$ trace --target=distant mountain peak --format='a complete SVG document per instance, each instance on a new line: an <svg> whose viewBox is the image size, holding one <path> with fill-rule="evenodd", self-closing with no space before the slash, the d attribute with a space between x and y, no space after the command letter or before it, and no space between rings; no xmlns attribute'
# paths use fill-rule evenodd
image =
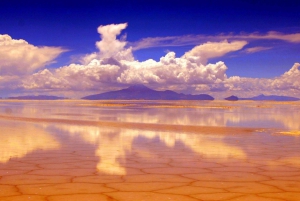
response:
<svg viewBox="0 0 300 201"><path fill-rule="evenodd" d="M266 100L273 101L296 101L300 100L299 98L286 96L271 95L267 95L261 94L259 95L254 97L248 98L240 98L240 100L251 100L262 101Z"/></svg>
<svg viewBox="0 0 300 201"><path fill-rule="evenodd" d="M132 85L127 88L116 91L111 91L99 94L96 94L92 95L83 97L82 99L95 100L113 100L111 99L118 100L214 100L214 98L213 97L206 94L193 95L187 94L179 94L175 92L170 90L162 91L157 91L147 87L145 85L141 84L136 84Z"/></svg>
<svg viewBox="0 0 300 201"><path fill-rule="evenodd" d="M230 96L226 98L225 99L225 100L232 101L237 101L239 98L237 96L231 95L233 96Z"/></svg>

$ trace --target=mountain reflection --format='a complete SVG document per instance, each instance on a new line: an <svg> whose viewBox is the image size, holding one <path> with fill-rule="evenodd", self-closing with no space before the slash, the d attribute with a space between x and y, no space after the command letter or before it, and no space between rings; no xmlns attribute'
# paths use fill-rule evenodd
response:
<svg viewBox="0 0 300 201"><path fill-rule="evenodd" d="M254 102L243 105L243 102L233 105L227 102L212 102L205 105L198 105L194 108L189 108L191 102L173 102L168 104L172 105L185 104L180 107L175 106L170 108L162 106L158 108L142 102L135 102L135 107L109 107L99 106L98 102L92 102L86 101L76 102L71 102L40 103L32 104L25 102L13 106L8 103L2 102L4 110L0 110L0 114L19 116L52 118L59 119L73 119L99 121L126 122L146 123L155 124L187 125L208 126L220 126L224 127L229 126L267 128L277 128L293 130L300 130L300 124L298 120L300 114L299 105L295 104L278 105L278 104ZM114 101L115 105L123 103L120 101ZM89 103L88 107L82 103ZM159 101L156 105L160 105Z"/></svg>
<svg viewBox="0 0 300 201"><path fill-rule="evenodd" d="M209 158L226 160L230 158L239 159L245 159L250 157L249 151L251 148L246 145L240 146L223 135L216 135L212 132L208 135L190 133L186 134L184 130L169 132L163 126L182 125L187 126L191 125L211 127L219 127L226 130L226 127L255 128L277 129L276 134L299 136L300 124L298 119L300 114L299 104L278 105L270 103L252 103L247 105L239 104L228 106L232 103L218 102L213 102L197 108L190 107L163 107L157 108L137 102L134 107L107 107L93 106L94 102L83 101L77 102L33 102L17 102L13 104L9 102L1 102L0 117L0 125L1 129L0 136L0 163L6 163L12 158L20 158L39 149L48 150L55 150L60 148L60 144L48 131L52 126L74 136L79 136L79 139L96 147L95 155L100 158L96 168L102 173L125 175L127 170L122 164L126 163L129 155L133 153L139 156L156 159L156 154L152 154L148 145L142 148L134 142L141 139L147 142L154 141L163 146L165 150L169 149L180 155L175 144L182 144L188 151L204 158ZM300 158L296 156L288 156L290 157L279 162L285 164L293 164ZM142 126L148 125L147 128L140 130L129 124L122 128L124 122L135 122ZM14 117L24 117L25 120L35 121L39 124L20 122L23 118L18 118L18 121L8 121L4 119L13 119ZM111 127L100 127L94 126L100 123L106 126L112 121ZM160 130L153 125L162 125ZM62 119L68 120L68 122L58 122ZM87 102L91 104L87 106L81 104ZM210 107L211 105L220 105L220 107ZM78 120L76 126L72 120ZM62 145L69 143L63 140ZM56 119L51 123L50 119ZM44 121L39 121L42 117ZM282 132L277 131L282 128ZM166 150L166 154L171 153Z"/></svg>
<svg viewBox="0 0 300 201"><path fill-rule="evenodd" d="M198 134L171 133L167 132L144 131L116 128L102 128L94 126L59 125L56 125L56 127L73 135L78 135L86 142L97 145L97 149L95 154L100 159L97 165L97 170L103 173L125 175L126 173L126 168L121 165L120 161L125 160L126 154L131 152L133 148L133 144L135 139L142 137L149 140L156 138L168 148L174 148L176 142L180 142L195 153L208 158L216 158L223 159L232 158L243 159L247 157L243 150L238 147L229 145L223 142L223 137L219 136L210 136ZM136 153L140 151L139 149L135 149Z"/></svg>
<svg viewBox="0 0 300 201"><path fill-rule="evenodd" d="M42 128L40 128L28 123L26 124L1 121L0 124L1 129L0 138L1 138L0 143L1 150L0 151L0 163L4 163L8 162L11 158L21 158L25 156L29 153L33 152L40 149L45 150L54 150L59 149L60 145L53 136L48 133Z"/></svg>

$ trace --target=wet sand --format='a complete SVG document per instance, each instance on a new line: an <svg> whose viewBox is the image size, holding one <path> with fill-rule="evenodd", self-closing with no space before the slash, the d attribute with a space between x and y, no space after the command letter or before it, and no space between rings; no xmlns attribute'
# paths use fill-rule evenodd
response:
<svg viewBox="0 0 300 201"><path fill-rule="evenodd" d="M63 119L45 118L39 118L21 117L17 117L0 115L0 119L14 121L32 122L36 123L40 122L41 123L53 123L77 125L92 126L107 127L124 128L129 129L146 130L150 130L170 132L192 133L211 134L244 134L262 129L260 128L251 128L229 127L224 127L202 126L184 125L156 124L144 123L122 122L100 121L74 120Z"/></svg>
<svg viewBox="0 0 300 201"><path fill-rule="evenodd" d="M172 200L176 201L211 200L259 200L274 201L278 200L295 201L300 199L300 123L299 102L236 102L214 101L202 102L190 101L164 101L156 103L145 101L125 101L121 102L105 101L2 101L0 103L0 147L0 200L39 200L43 201L66 200L85 200L156 201Z"/></svg>

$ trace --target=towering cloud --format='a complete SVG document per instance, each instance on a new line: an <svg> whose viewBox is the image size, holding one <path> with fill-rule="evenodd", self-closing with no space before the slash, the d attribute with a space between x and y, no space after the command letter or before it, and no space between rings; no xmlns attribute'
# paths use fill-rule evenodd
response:
<svg viewBox="0 0 300 201"><path fill-rule="evenodd" d="M134 48L125 40L126 37L120 33L127 27L127 23L121 24L114 24L98 27L98 32L102 39L94 44L99 51L83 56L79 64L75 63L55 69L50 69L42 68L47 64L54 61L52 60L65 50L58 47L37 47L29 44L23 40L14 40L7 35L0 35L0 83L11 88L21 88L25 90L56 91L107 91L118 87L122 88L126 85L139 83L148 84L161 89L168 89L184 91L188 90L193 93L207 92L238 93L243 96L251 95L265 92L277 94L290 95L299 94L300 90L300 77L299 68L300 64L296 63L291 69L282 75L273 79L255 78L250 78L235 76L228 78L226 74L227 66L221 61L213 64L207 62L212 58L221 57L231 52L239 51L251 53L268 49L271 47L253 47L246 49L242 49L248 44L249 40L260 39L264 38L269 39L279 37L290 42L298 42L298 35L283 35L276 33L270 33L264 36L255 35L239 36L231 36L230 41L224 39L224 37L219 36L222 40L211 42L206 42L195 47L188 51L181 57L176 57L175 52L169 52L158 61L151 59L144 61L139 61L134 59L132 52ZM22 80L18 82L18 76L22 76ZM32 71L34 74L29 75Z"/></svg>
<svg viewBox="0 0 300 201"><path fill-rule="evenodd" d="M116 36L120 35L121 31L127 27L127 23L122 23L124 24L114 24L103 26L99 26L97 30L98 32L101 36L101 40L97 42L96 41L96 46L99 51L100 52L95 52L84 57L81 60L83 64L88 64L94 59L109 58L113 57L118 59L119 60L125 59L128 60L133 60L133 56L131 50L131 48L125 49L125 46L127 43L123 37L122 40L118 40Z"/></svg>
<svg viewBox="0 0 300 201"><path fill-rule="evenodd" d="M119 39L117 37L127 26L126 22L123 24L114 24L98 27L98 31L101 35L101 41L96 42L96 47L100 50L82 58L82 64L72 64L52 71L46 70L40 71L24 81L23 86L28 89L40 88L57 89L60 85L64 88L76 90L101 88L101 86L110 84L114 85L140 83L157 84L163 84L166 86L173 84L211 84L223 82L227 77L225 73L227 68L223 62L219 62L215 64L206 64L207 59L221 56L229 52L239 50L247 43L244 41L234 41L230 43L223 41L219 43L207 43L196 47L182 57L177 59L174 52L170 52L160 59L160 61L155 61L151 59L141 62L133 59L131 47L126 47L127 42L123 38Z"/></svg>

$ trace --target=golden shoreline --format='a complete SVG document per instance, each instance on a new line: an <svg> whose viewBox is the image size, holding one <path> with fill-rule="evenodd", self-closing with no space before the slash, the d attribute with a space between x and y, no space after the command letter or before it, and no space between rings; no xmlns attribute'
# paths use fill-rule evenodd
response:
<svg viewBox="0 0 300 201"><path fill-rule="evenodd" d="M90 126L109 127L120 128L140 130L150 130L170 132L192 133L211 134L227 134L231 135L251 133L258 130L262 130L262 128L254 128L232 127L226 127L204 126L184 125L162 124L141 123L127 122L98 121L78 120L59 119L49 118L42 118L22 117L8 116L4 115L0 115L0 119L15 121L19 121L37 123L43 122L44 123L55 123L64 124L81 125Z"/></svg>

